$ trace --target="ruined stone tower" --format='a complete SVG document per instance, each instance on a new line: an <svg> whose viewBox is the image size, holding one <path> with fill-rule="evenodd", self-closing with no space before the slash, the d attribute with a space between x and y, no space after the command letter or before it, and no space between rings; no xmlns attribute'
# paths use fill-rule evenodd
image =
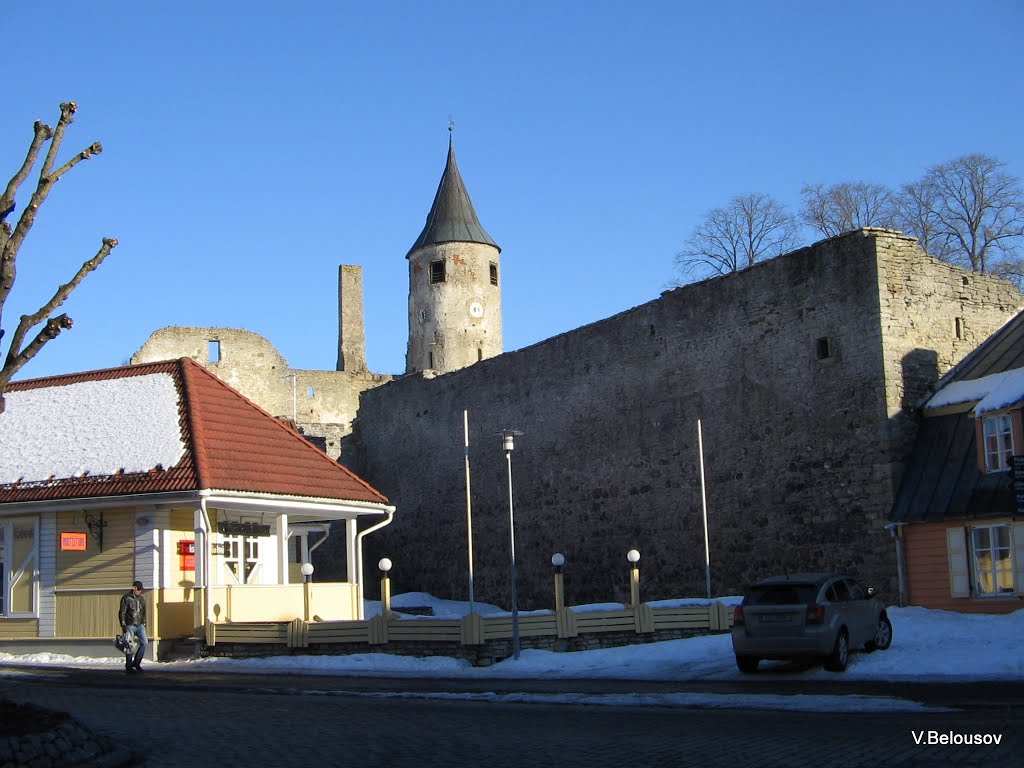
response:
<svg viewBox="0 0 1024 768"><path fill-rule="evenodd" d="M339 331L337 370L359 373L367 371L365 348L365 335L362 281L362 267L355 265L340 265L339 271L338 307Z"/></svg>
<svg viewBox="0 0 1024 768"><path fill-rule="evenodd" d="M484 359L501 354L503 350L499 259L500 249L480 224L460 174L450 136L447 162L424 228L408 253L409 269L409 335L406 360L406 373L428 370L443 373L463 368Z"/></svg>

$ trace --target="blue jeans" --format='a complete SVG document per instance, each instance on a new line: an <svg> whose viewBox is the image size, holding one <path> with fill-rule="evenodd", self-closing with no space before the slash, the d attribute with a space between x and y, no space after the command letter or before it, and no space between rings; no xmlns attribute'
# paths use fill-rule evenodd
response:
<svg viewBox="0 0 1024 768"><path fill-rule="evenodd" d="M137 646L134 656L130 655L130 650L126 654L126 667L139 667L144 656L148 643L145 626L141 625L131 625L126 627L126 633L134 636L134 640Z"/></svg>

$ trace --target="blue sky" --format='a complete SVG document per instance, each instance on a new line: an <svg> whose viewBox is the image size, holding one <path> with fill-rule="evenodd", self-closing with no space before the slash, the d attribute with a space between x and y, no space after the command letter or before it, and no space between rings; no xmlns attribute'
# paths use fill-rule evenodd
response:
<svg viewBox="0 0 1024 768"><path fill-rule="evenodd" d="M47 346L18 378L123 365L153 331L168 324L243 327L268 337L295 368L332 369L337 361L337 265L360 264L364 271L368 363L378 373L402 372L407 336L407 251L421 230L444 165L451 116L460 168L483 225L502 248L505 349L517 349L654 299L674 278L673 257L704 213L738 194L765 191L796 209L802 184L859 180L895 185L918 178L927 166L970 152L992 153L1024 177L1024 148L1021 144L1024 6L1018 2L659 2L351 2L258 0L115 2L5 0L0 8L7 70L0 120L0 175L5 183L24 157L35 118L55 125L60 101L77 100L80 111L65 143L65 157L98 139L105 151L64 178L51 194L21 254L18 282L3 318L11 332L20 313L34 310L97 249L102 236L116 236L121 244L64 306L77 325Z"/></svg>

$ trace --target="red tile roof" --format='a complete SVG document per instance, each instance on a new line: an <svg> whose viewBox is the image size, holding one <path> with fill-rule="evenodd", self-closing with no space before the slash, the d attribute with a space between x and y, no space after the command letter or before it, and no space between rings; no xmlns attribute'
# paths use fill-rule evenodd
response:
<svg viewBox="0 0 1024 768"><path fill-rule="evenodd" d="M275 418L189 358L16 382L9 384L8 392L64 386L86 381L99 381L166 372L173 377L179 395L178 404L182 439L186 446L183 458L173 467L103 476L56 478L41 482L0 484L0 503L206 490L231 491L386 504L386 497L303 438L294 428Z"/></svg>

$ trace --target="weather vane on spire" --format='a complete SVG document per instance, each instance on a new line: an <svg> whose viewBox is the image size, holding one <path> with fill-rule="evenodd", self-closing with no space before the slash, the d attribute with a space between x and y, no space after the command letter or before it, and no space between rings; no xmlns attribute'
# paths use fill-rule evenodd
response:
<svg viewBox="0 0 1024 768"><path fill-rule="evenodd" d="M449 133L452 134L454 128L455 122L451 115L449 115L448 126Z"/></svg>

